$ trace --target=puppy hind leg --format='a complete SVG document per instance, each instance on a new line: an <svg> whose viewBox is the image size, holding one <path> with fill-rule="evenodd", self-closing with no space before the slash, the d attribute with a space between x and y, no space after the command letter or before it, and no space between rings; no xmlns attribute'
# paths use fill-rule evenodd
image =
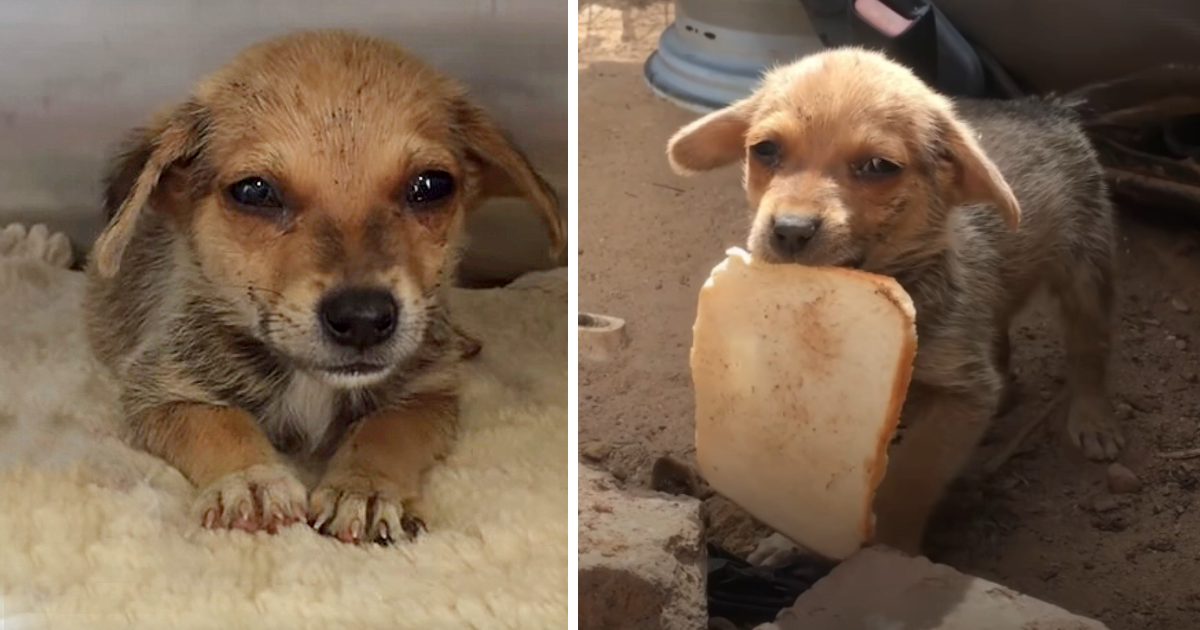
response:
<svg viewBox="0 0 1200 630"><path fill-rule="evenodd" d="M1111 254L1106 251L1080 252L1063 266L1063 273L1053 274L1051 287L1060 305L1066 360L1066 383L1068 400L1067 437L1087 458L1098 461L1115 459L1126 442L1111 409L1107 389L1107 374L1112 342L1112 322L1115 299L1113 260Z"/></svg>

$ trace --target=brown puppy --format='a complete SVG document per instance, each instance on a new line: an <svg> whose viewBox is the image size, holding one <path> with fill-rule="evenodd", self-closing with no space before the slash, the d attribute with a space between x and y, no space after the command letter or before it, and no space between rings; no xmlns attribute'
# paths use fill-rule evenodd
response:
<svg viewBox="0 0 1200 630"><path fill-rule="evenodd" d="M818 53L768 73L754 95L685 126L669 141L669 162L681 173L704 171L744 159L746 191L756 214L748 244L754 256L773 262L856 267L896 278L912 296L917 313L918 351L902 421L910 428L894 449L876 504L879 541L913 553L919 550L926 519L946 488L963 467L1004 398L1008 373L1010 320L1039 287L1047 287L1059 303L1067 348L1068 436L1091 459L1114 458L1124 444L1105 394L1113 289L1114 215L1093 149L1068 108L1053 101L954 102L934 92L907 69L874 52L848 48Z"/></svg>
<svg viewBox="0 0 1200 630"><path fill-rule="evenodd" d="M420 496L421 474L445 453L457 419L457 362L475 348L449 322L442 303L462 247L464 219L485 198L524 195L544 216L557 247L564 245L562 221L553 192L458 84L390 42L332 30L293 34L249 48L198 85L190 97L138 131L111 169L104 201L111 220L98 240L89 264L88 327L95 352L119 377L131 441L175 466L201 489L196 513L206 527L271 530L307 517L322 532L344 540L388 542L401 535L414 536L424 525L409 504ZM284 454L317 463L325 470L311 497L280 456Z"/></svg>

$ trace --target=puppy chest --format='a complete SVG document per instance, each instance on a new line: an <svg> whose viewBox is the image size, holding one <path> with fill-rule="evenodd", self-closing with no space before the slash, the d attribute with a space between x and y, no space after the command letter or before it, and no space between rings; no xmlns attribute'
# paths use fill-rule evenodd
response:
<svg viewBox="0 0 1200 630"><path fill-rule="evenodd" d="M297 372L292 377L275 402L261 420L263 427L276 447L285 452L310 452L319 445L337 419L346 413L348 402L345 394L310 376Z"/></svg>

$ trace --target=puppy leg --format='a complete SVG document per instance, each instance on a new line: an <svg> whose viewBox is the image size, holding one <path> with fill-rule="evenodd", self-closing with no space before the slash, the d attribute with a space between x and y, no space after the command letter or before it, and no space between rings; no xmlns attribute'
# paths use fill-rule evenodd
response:
<svg viewBox="0 0 1200 630"><path fill-rule="evenodd" d="M322 480L312 494L309 513L312 526L324 534L336 537L345 542L372 541L388 545L401 535L413 540L426 526L408 504L420 497L423 473L446 453L457 419L457 400L449 395L426 395L401 408L381 410L362 419L352 430L331 460Z"/></svg>
<svg viewBox="0 0 1200 630"><path fill-rule="evenodd" d="M801 547L780 533L776 532L758 542L755 548L747 557L747 562L753 566L771 568L781 566L800 556L804 551Z"/></svg>
<svg viewBox="0 0 1200 630"><path fill-rule="evenodd" d="M995 405L966 395L914 385L909 393L909 402L906 406L911 422L903 438L889 453L888 467L875 501L875 511L877 520L875 541L913 555L920 555L926 522L948 487L965 466L986 430L995 410Z"/></svg>
<svg viewBox="0 0 1200 630"><path fill-rule="evenodd" d="M250 414L238 408L187 403L178 403L156 408L138 418L133 427L147 451L162 458L180 471L201 490L194 508L204 526L210 528L234 528L249 531L266 530L274 533L280 527L301 521L305 515L306 489L286 466L280 463L273 448Z"/></svg>
<svg viewBox="0 0 1200 630"><path fill-rule="evenodd" d="M1011 370L1011 344L1008 320L1003 320L996 325L996 337L993 342L993 356L998 370L1003 380L1003 387L996 416L1004 415L1012 409L1016 402L1016 380Z"/></svg>
<svg viewBox="0 0 1200 630"><path fill-rule="evenodd" d="M1106 386L1107 370L1112 338L1112 312L1114 307L1113 262L1108 250L1078 253L1054 279L1053 288L1060 304L1065 341L1066 367L1066 382L1069 405L1067 419L1067 437L1091 460L1110 460L1118 455L1125 442L1111 408Z"/></svg>

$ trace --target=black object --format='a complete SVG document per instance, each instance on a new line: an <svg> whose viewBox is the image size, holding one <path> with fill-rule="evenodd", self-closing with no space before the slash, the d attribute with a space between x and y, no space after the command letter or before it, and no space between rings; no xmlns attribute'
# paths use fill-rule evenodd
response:
<svg viewBox="0 0 1200 630"><path fill-rule="evenodd" d="M1162 133L1164 143L1173 157L1183 159L1190 159L1194 162L1200 163L1200 114L1193 114L1166 121L1163 126Z"/></svg>
<svg viewBox="0 0 1200 630"><path fill-rule="evenodd" d="M793 605L799 596L831 571L838 563L813 555L803 555L778 568L753 567L743 560L709 543L707 573L707 598L710 617L722 617L736 624L758 624L773 621L781 610Z"/></svg>
<svg viewBox="0 0 1200 630"><path fill-rule="evenodd" d="M399 307L389 291L378 289L368 289L352 288L340 290L323 299L319 305L320 321L327 336L339 345L352 347L361 351L379 344L391 338L396 328Z"/></svg>
<svg viewBox="0 0 1200 630"><path fill-rule="evenodd" d="M1165 64L1105 82L1090 85L1074 90L1063 97L1079 114L1084 125L1097 148L1106 171L1106 178L1115 197L1127 203L1125 207L1142 213L1152 210L1161 214L1200 220L1200 115L1200 64Z"/></svg>
<svg viewBox="0 0 1200 630"><path fill-rule="evenodd" d="M921 79L947 95L965 97L1016 98L1025 92L994 58L968 41L929 0L876 0L879 11L890 11L897 21L908 21L908 26L894 34L886 33L875 26L858 11L853 0L801 0L818 35L826 46L857 45L885 51L895 59L911 68Z"/></svg>

